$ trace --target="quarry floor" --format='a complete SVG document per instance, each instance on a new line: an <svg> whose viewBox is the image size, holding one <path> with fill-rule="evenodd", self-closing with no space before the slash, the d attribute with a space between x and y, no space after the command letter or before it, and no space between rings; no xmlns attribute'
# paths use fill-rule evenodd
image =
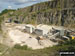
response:
<svg viewBox="0 0 75 56"><path fill-rule="evenodd" d="M50 39L45 39L41 40L38 42L39 41L35 38L37 37L31 34L27 33L21 31L20 28L21 26L22 28L26 25L22 24L17 24L19 25L15 24L6 23L5 25L7 29L7 36L9 37L3 39L5 40L3 40L4 44L5 44L11 47L12 47L16 44L20 44L21 46L26 45L30 48L35 49L42 49L46 47L52 47L53 45L57 45L58 43L56 41L56 43L49 40ZM28 38L31 37L33 38Z"/></svg>

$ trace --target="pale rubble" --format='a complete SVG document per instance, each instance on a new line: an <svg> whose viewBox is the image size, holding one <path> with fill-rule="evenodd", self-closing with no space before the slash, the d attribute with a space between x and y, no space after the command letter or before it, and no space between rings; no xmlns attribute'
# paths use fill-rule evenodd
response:
<svg viewBox="0 0 75 56"><path fill-rule="evenodd" d="M9 30L8 33L9 37L12 39L13 43L13 45L18 44L22 45L20 46L26 45L31 48L34 49L40 49L51 46L52 48L52 46L58 44L56 43L55 43L49 40L50 39L45 39L39 41L39 43L35 36L32 35L28 33L21 32L21 31L17 29L18 27L19 26L20 28L21 26L20 25L16 26L14 27L9 29L9 27L8 30ZM17 27L17 28L16 29L16 27ZM32 38L29 38L30 37Z"/></svg>

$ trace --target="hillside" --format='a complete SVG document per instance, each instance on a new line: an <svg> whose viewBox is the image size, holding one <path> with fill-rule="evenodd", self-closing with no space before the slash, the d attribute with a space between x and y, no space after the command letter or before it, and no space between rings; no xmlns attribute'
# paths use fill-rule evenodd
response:
<svg viewBox="0 0 75 56"><path fill-rule="evenodd" d="M28 7L22 8L15 10L3 10L1 14L0 12L0 30L1 28L1 24L4 20L8 19L12 19L12 23L13 22L16 20L20 22L20 23L24 23L25 24L25 23L30 24L46 24L51 25L64 26L68 28L75 28L75 0L51 0L53 1L49 1L36 4L33 5ZM4 25L2 24L3 29L2 27L2 29L7 33L1 32L4 36L3 35L4 41L3 43L6 44L4 45L1 44L0 45L0 56L59 56L59 51L66 51L66 50L68 51L75 50L75 40L65 41L63 44L62 41L59 41L59 45L53 46L54 47L49 47L42 49L37 49L35 50L29 49L25 46L22 47L20 46L15 45L13 48L10 48L6 46L5 45L9 45L9 43L11 47L12 45L11 41L12 42L14 42L10 40L9 37L7 39L7 34L9 34L8 32L12 33L8 36L12 36L10 37L15 39L16 42L16 37L19 37L20 36L22 37L20 38L17 39L23 39L25 40L22 36L24 37L26 38L25 32L23 32L24 35L21 34L22 32L23 31L19 32L20 30L20 28L19 31L17 31L14 29L18 29L17 30L19 29L17 27L14 28L15 25L20 25L18 24L11 23L7 23ZM9 24L11 25L7 27L10 29L6 30L8 29L4 26L8 24ZM15 30L13 31L9 31L11 30ZM23 26L25 27L25 25ZM13 27L10 27L11 26ZM34 45L34 42L33 43Z"/></svg>
<svg viewBox="0 0 75 56"><path fill-rule="evenodd" d="M10 48L6 51L5 52L2 56L59 56L59 51L62 50L62 51L65 50L72 51L70 50L74 51L75 49L75 43L74 45L75 41L75 40L70 40L72 41L69 41L63 44L57 45L59 46L49 47L44 49L34 50L28 50L16 49L14 48L10 49ZM8 49L5 47L4 47L4 48ZM2 45L2 47L3 47L3 46Z"/></svg>
<svg viewBox="0 0 75 56"><path fill-rule="evenodd" d="M13 22L15 20L17 20L21 23L25 23L29 24L27 23L35 24L39 24L43 23L44 24L57 25L62 26L75 28L75 0L51 0L53 1L49 1L36 4L28 7L22 8L19 9L13 12L12 14L8 13L4 15L6 19L7 18L12 18Z"/></svg>
<svg viewBox="0 0 75 56"><path fill-rule="evenodd" d="M5 18L4 18L6 14L7 16L9 12L11 14L16 10L10 9L7 9L3 10L0 14L0 32L1 30L1 23L3 22Z"/></svg>

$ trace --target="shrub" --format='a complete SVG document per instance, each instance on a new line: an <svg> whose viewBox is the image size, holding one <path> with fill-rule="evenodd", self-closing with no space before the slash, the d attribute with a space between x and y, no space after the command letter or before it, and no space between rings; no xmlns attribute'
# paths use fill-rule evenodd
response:
<svg viewBox="0 0 75 56"><path fill-rule="evenodd" d="M10 9L7 9L3 10L0 14L0 16L6 13L13 11L16 11L11 9Z"/></svg>
<svg viewBox="0 0 75 56"><path fill-rule="evenodd" d="M17 43L14 47L14 48L24 50L30 50L32 49L27 46L28 45L21 46L18 44Z"/></svg>

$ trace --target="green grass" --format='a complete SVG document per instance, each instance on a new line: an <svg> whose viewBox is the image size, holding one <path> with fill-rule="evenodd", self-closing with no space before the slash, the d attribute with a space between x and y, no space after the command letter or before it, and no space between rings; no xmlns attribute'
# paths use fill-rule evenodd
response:
<svg viewBox="0 0 75 56"><path fill-rule="evenodd" d="M75 40L69 40L71 41L66 41L65 43L55 46L42 49L32 50L26 50L27 48L27 46L25 46L21 47L17 45L16 48L10 48L9 53L10 54L6 54L5 52L4 56L59 56L59 51L64 51L62 50L66 51L65 50L71 51L69 50L75 50Z"/></svg>
<svg viewBox="0 0 75 56"><path fill-rule="evenodd" d="M6 9L4 10L0 13L0 16L9 12L14 11L16 10L10 9Z"/></svg>
<svg viewBox="0 0 75 56"><path fill-rule="evenodd" d="M30 50L32 49L27 46L28 45L21 46L18 44L17 43L14 47L14 48L24 50Z"/></svg>
<svg viewBox="0 0 75 56"><path fill-rule="evenodd" d="M5 56L55 56L56 55L57 56L57 54L56 50L55 50L51 48L44 48L46 49L34 50L25 50L15 49L11 49L10 54L7 55L6 53Z"/></svg>
<svg viewBox="0 0 75 56"><path fill-rule="evenodd" d="M4 19L4 17L0 16L0 32L1 30L1 24Z"/></svg>
<svg viewBox="0 0 75 56"><path fill-rule="evenodd" d="M0 44L0 52L3 52L7 47L7 46Z"/></svg>

